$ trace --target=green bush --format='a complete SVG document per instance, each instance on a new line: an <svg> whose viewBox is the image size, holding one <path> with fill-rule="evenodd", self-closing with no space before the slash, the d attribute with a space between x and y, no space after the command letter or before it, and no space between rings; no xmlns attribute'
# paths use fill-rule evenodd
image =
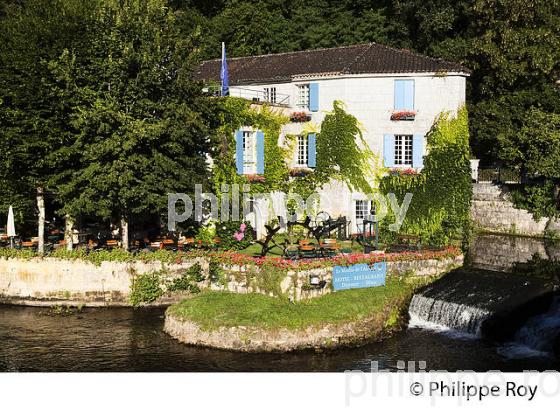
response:
<svg viewBox="0 0 560 410"><path fill-rule="evenodd" d="M143 275L134 275L131 284L130 303L136 307L142 304L154 302L156 300L164 294L164 292L161 286L161 276L160 272L151 272Z"/></svg>
<svg viewBox="0 0 560 410"><path fill-rule="evenodd" d="M220 240L218 247L229 250L241 250L250 246L255 236L255 231L249 222L228 221L226 222L218 222L216 225L216 235ZM237 240L233 235L241 232L242 225L244 225L243 237L241 240Z"/></svg>
<svg viewBox="0 0 560 410"><path fill-rule="evenodd" d="M184 291L188 291L191 293L196 293L200 292L200 288L198 287L197 283L202 282L205 278L202 272L202 267L197 263L192 266L184 271L181 276L176 278L167 286L167 290L171 292Z"/></svg>

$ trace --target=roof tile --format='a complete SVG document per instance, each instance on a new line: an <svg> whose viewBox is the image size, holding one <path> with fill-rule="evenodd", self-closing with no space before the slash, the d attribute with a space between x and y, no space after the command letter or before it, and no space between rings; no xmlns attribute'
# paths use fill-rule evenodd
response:
<svg viewBox="0 0 560 410"><path fill-rule="evenodd" d="M334 48L309 50L294 52L235 58L228 59L230 85L240 85L290 81L293 77L305 75L319 74L358 74L440 72L453 72L469 74L470 70L458 64L425 56L406 50L397 49L374 43ZM221 63L220 59L204 61L196 73L197 79L207 81L220 79L220 71Z"/></svg>

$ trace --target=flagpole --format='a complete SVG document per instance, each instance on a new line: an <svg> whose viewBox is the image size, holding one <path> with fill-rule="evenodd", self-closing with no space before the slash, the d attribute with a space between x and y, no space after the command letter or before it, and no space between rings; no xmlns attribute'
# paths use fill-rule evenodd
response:
<svg viewBox="0 0 560 410"><path fill-rule="evenodd" d="M229 79L227 63L226 59L226 55L225 42L222 42L222 54L221 71L220 75L221 79L221 90L220 95L223 96L228 96L229 94Z"/></svg>
<svg viewBox="0 0 560 410"><path fill-rule="evenodd" d="M221 71L222 69L221 78L221 84L220 95L223 96L224 92L224 86L223 71L223 67L225 56L225 42L223 42L221 43L222 47L222 51L221 56L222 66Z"/></svg>

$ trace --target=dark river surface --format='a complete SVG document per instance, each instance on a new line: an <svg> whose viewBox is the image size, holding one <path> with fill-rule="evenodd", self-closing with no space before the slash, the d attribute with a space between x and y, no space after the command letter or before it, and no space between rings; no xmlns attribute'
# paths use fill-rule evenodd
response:
<svg viewBox="0 0 560 410"><path fill-rule="evenodd" d="M504 347L478 339L425 328L410 328L384 341L359 348L337 350L324 353L307 352L283 354L247 354L192 347L181 344L163 332L163 309L134 310L125 308L107 309L88 309L68 315L57 314L51 309L10 306L0 306L0 371L118 371L151 372L186 371L190 372L261 371L298 372L303 371L339 372L346 370L370 371L374 361L380 369L400 370L399 362L424 362L427 370L519 371L528 370L560 370L560 363L548 356L500 354ZM479 253L489 247L484 241L492 242L492 252L498 252L495 237L486 237L478 240L479 265L487 266L505 255L494 258ZM510 260L518 255L523 259L528 252L511 253L511 241L505 241L503 248ZM540 249L538 244L531 244L535 248Z"/></svg>

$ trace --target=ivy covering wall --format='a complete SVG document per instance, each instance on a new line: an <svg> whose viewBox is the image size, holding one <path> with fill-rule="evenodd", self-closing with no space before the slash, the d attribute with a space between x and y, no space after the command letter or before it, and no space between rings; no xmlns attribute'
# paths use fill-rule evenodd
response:
<svg viewBox="0 0 560 410"><path fill-rule="evenodd" d="M421 173L414 175L387 175L380 180L380 189L383 194L395 193L400 205L409 191L413 196L403 223L399 232L421 236L423 244L444 245L454 238L467 239L470 229L470 208L472 193L469 157L469 138L467 109L462 107L455 118L446 112L441 114L426 137L428 152L424 159L424 167ZM387 235L392 235L386 227L396 219L389 208L387 217L381 223L383 232Z"/></svg>
<svg viewBox="0 0 560 410"><path fill-rule="evenodd" d="M294 135L286 135L283 146L278 145L282 127L290 120L279 111L266 105L252 107L250 101L241 98L229 97L221 99L222 109L221 127L218 134L219 143L214 163L214 187L219 194L222 183L250 184L252 193L280 191L296 193L305 198L319 189L331 179L337 179L345 182L352 189L371 193L374 180L374 173L376 157L369 149L363 138L357 119L345 111L342 102L335 101L331 112L327 113L321 125L308 123L303 127L302 134L317 133L317 165L313 171L304 176L290 177L289 165L292 161L296 144ZM234 132L243 126L264 131L264 179L252 180L247 175L238 175L235 162L235 147Z"/></svg>

